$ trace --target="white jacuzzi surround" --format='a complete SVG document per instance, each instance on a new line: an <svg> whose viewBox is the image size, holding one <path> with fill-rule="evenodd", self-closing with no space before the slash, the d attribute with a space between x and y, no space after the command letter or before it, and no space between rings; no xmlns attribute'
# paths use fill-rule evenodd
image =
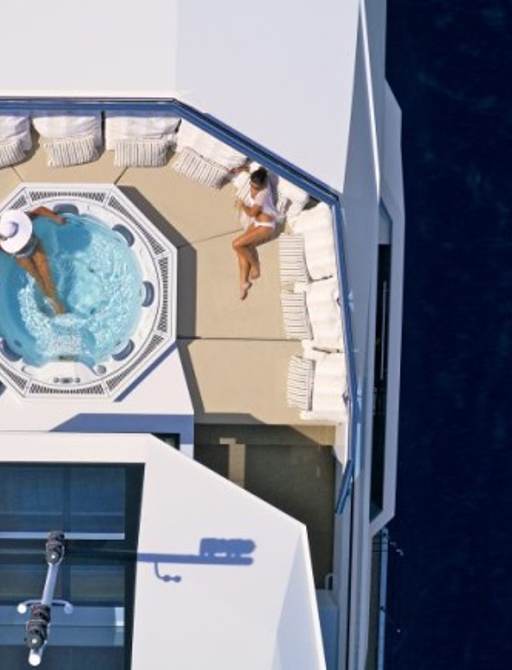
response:
<svg viewBox="0 0 512 670"><path fill-rule="evenodd" d="M53 361L39 367L27 365L23 359L14 362L0 350L0 382L25 398L69 398L112 399L117 397L131 384L143 375L145 370L172 345L176 338L176 306L177 250L151 222L116 186L105 184L58 184L32 183L19 185L0 205L0 213L8 208L29 211L41 205L51 208L65 204L74 205L80 214L88 214L109 227L122 226L130 232L134 239L131 249L137 259L142 275L142 281L152 284L155 297L150 305L142 308L140 320L131 339L134 345L132 352L122 360L117 361L112 358L92 368L75 361Z"/></svg>

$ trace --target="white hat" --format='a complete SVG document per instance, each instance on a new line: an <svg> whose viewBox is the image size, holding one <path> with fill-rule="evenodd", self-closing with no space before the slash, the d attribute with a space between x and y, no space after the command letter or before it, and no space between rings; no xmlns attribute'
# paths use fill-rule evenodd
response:
<svg viewBox="0 0 512 670"><path fill-rule="evenodd" d="M33 225L31 219L26 213L19 210L5 210L0 217L0 247L6 252L10 254L15 254L22 250L31 239L33 230Z"/></svg>

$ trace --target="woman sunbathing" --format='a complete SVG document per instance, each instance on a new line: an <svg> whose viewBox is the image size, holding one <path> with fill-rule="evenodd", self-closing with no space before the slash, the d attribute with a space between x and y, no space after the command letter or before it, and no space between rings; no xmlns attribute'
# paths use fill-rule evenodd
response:
<svg viewBox="0 0 512 670"><path fill-rule="evenodd" d="M257 279L261 274L259 259L256 247L272 239L275 235L276 226L278 213L274 204L267 171L263 168L259 168L250 174L250 191L245 201L237 200L237 206L240 211L241 222L245 232L235 239L232 246L238 257L240 276L240 299L245 300L252 285L251 280Z"/></svg>
<svg viewBox="0 0 512 670"><path fill-rule="evenodd" d="M26 213L19 210L6 210L0 217L0 248L15 259L18 264L22 268L35 279L44 295L48 297L56 313L60 314L64 313L65 309L58 297L46 254L40 241L33 231L32 219L38 216L44 216L59 224L64 224L66 219L45 207L39 207L35 210Z"/></svg>

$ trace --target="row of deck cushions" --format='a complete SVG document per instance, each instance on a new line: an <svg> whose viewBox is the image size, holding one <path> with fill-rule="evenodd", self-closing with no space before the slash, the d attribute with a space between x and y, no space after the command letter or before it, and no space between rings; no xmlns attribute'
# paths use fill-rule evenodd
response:
<svg viewBox="0 0 512 670"><path fill-rule="evenodd" d="M288 405L302 409L302 417L344 422L346 418L346 378L345 357L343 353L343 334L339 298L339 290L332 216L328 205L321 203L301 212L289 221L290 232L282 235L279 239L280 270L282 287L281 300L284 325L287 339L302 339L303 356L292 356L289 364L287 394Z"/></svg>
<svg viewBox="0 0 512 670"><path fill-rule="evenodd" d="M341 351L343 347L335 248L331 211L326 204L320 203L314 207L303 211L289 222L292 233L282 235L279 239L280 271L282 288L281 298L285 331L288 339L312 339L317 348L334 351Z"/></svg>
<svg viewBox="0 0 512 670"><path fill-rule="evenodd" d="M232 178L240 198L245 199L249 190L249 172L260 166L254 163L249 166L249 171L244 171L235 176L238 169L247 163L246 156L188 122L170 114L146 114L105 112L104 117L105 149L114 152L114 164L121 167L155 167L165 165L171 148L176 151L177 156L172 166L176 171L198 182L213 188L219 188ZM96 160L99 156L103 143L103 123L102 114L98 112L87 115L70 113L64 114L56 113L10 116L0 116L0 168L24 161L32 147L31 124L39 134L50 167L63 167L81 164ZM278 210L290 220L300 213L309 199L309 194L284 179L272 176Z"/></svg>
<svg viewBox="0 0 512 670"><path fill-rule="evenodd" d="M86 163L96 160L99 156L103 145L103 121L101 113L83 114L38 113L30 115L0 115L0 168L23 161L32 148L31 124L40 137L41 144L46 154L48 167L64 167ZM174 145L176 133L181 119L167 114L156 115L122 114L106 112L104 125L106 149L114 151L114 163L119 166L160 166L166 163L169 148Z"/></svg>

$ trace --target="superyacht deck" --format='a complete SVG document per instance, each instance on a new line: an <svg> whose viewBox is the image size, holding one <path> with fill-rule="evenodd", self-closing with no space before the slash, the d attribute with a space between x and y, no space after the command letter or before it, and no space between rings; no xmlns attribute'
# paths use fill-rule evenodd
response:
<svg viewBox="0 0 512 670"><path fill-rule="evenodd" d="M80 166L61 168L48 168L43 151L34 137L34 149L29 159L17 166L0 169L0 198L4 197L21 182L112 183L120 187L138 207L178 249L178 344L193 401L196 422L203 424L224 422L250 424L292 425L311 424L301 419L299 411L286 405L287 366L291 356L301 352L300 341L285 339L281 309L277 240L260 248L262 275L244 303L238 298L238 267L231 245L234 238L242 232L235 208L236 191L231 184L215 190L184 177L172 170L172 162L161 168L119 168L114 166L112 152L104 152L97 161Z"/></svg>

